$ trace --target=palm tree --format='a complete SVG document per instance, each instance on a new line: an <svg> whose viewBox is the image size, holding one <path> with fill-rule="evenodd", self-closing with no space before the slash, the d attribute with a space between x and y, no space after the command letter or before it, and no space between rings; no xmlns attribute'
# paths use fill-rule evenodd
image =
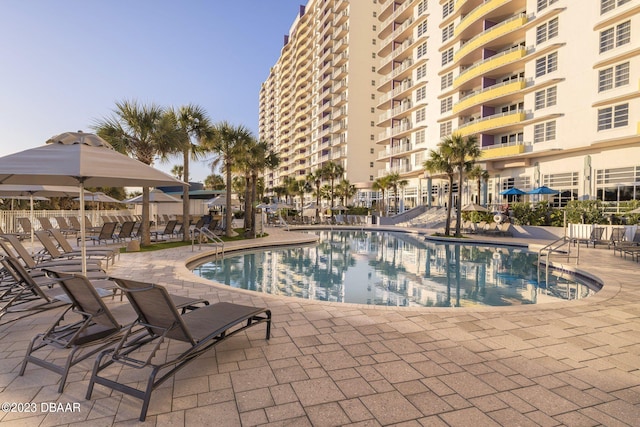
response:
<svg viewBox="0 0 640 427"><path fill-rule="evenodd" d="M471 170L476 161L481 155L481 150L477 143L477 138L474 134L466 137L456 133L448 137L445 137L444 141L449 148L452 163L458 174L458 191L459 195L457 199L456 208L456 226L455 235L459 237L461 228L462 188L465 174Z"/></svg>
<svg viewBox="0 0 640 427"><path fill-rule="evenodd" d="M476 165L468 172L467 176L472 179L476 180L477 186L478 204L481 204L481 186L483 181L486 184L490 176L489 172L481 167L480 165Z"/></svg>
<svg viewBox="0 0 640 427"><path fill-rule="evenodd" d="M177 179L182 180L182 179L184 172L184 166L180 165L174 165L171 170L171 174L177 178Z"/></svg>
<svg viewBox="0 0 640 427"><path fill-rule="evenodd" d="M97 134L109 142L119 151L130 155L145 164L152 165L154 158L158 156L165 158L170 153L174 152L181 147L181 134L177 131L176 124L163 108L155 104L147 105L141 105L136 101L123 100L117 103L112 116L96 122L93 128ZM149 214L149 187L143 187L142 221L141 228L141 245L150 245Z"/></svg>
<svg viewBox="0 0 640 427"><path fill-rule="evenodd" d="M213 135L211 122L206 112L202 107L192 104L180 107L177 111L170 111L175 118L178 128L183 136L181 151L183 156L183 172L184 180L188 182L189 178L189 162L191 158L195 160L205 151L200 144L206 139L210 139ZM190 217L190 211L189 190L187 186L183 190L183 217L186 222ZM187 241L189 237L187 233L183 233L183 240Z"/></svg>
<svg viewBox="0 0 640 427"><path fill-rule="evenodd" d="M206 177L204 182L204 186L206 189L217 190L223 190L225 187L225 183L224 179L221 175L215 174L211 174Z"/></svg>
<svg viewBox="0 0 640 427"><path fill-rule="evenodd" d="M342 177L345 171L343 166L340 164L332 162L327 162L321 169L322 173L322 177L330 181L330 207L333 208L334 206L335 190L335 180Z"/></svg>
<svg viewBox="0 0 640 427"><path fill-rule="evenodd" d="M455 173L453 164L450 157L449 158L447 148L444 146L442 141L438 147L438 151L430 150L429 153L429 158L422 164L426 171L437 174L442 173L446 174L449 181L448 201L447 206L447 212L445 226L445 235L450 235L450 221L453 196L452 189Z"/></svg>
<svg viewBox="0 0 640 427"><path fill-rule="evenodd" d="M218 158L214 161L213 166L221 165L226 177L226 200L225 221L225 235L229 237L233 236L231 203L232 185L232 173L233 163L241 152L243 145L252 138L251 130L242 125L235 126L224 120L213 127L213 137L202 142L204 146L217 154Z"/></svg>
<svg viewBox="0 0 640 427"><path fill-rule="evenodd" d="M345 201L354 197L357 192L355 185L351 184L347 179L342 179L338 184L335 190L336 194L340 199L343 206L347 206Z"/></svg>
<svg viewBox="0 0 640 427"><path fill-rule="evenodd" d="M385 211L385 205L386 207L385 198L385 194L386 190L390 188L390 182L389 175L378 178L373 182L372 186L372 190L381 192L381 200L379 208L381 216L386 216Z"/></svg>
<svg viewBox="0 0 640 427"><path fill-rule="evenodd" d="M316 171L311 173L307 175L306 180L314 186L313 192L316 197L316 222L319 223L320 221L320 204L321 190L322 174L321 169L317 169Z"/></svg>
<svg viewBox="0 0 640 427"><path fill-rule="evenodd" d="M399 213L398 209L399 191L399 187L403 187L409 184L406 179L401 179L398 173L395 172L387 176L389 181L389 186L393 189L394 195L394 208L397 215Z"/></svg>

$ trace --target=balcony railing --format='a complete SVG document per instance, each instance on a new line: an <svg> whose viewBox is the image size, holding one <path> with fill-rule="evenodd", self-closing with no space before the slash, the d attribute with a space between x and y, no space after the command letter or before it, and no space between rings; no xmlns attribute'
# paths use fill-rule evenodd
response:
<svg viewBox="0 0 640 427"><path fill-rule="evenodd" d="M472 79L485 74L489 71L518 60L524 57L527 53L527 48L518 46L512 48L497 54L486 59L478 62L467 68L454 80L454 87L458 87L462 84Z"/></svg>
<svg viewBox="0 0 640 427"><path fill-rule="evenodd" d="M473 23L491 11L496 9L504 4L508 3L512 0L488 0L477 7L467 14L454 29L454 37L456 37Z"/></svg>
<svg viewBox="0 0 640 427"><path fill-rule="evenodd" d="M507 143L490 145L490 146L481 147L481 159L487 159L510 156L520 154L525 152L527 146L531 146L531 142L516 141Z"/></svg>
<svg viewBox="0 0 640 427"><path fill-rule="evenodd" d="M525 13L521 13L484 31L472 38L462 45L458 51L454 55L454 62L458 62L463 57L474 50L479 48L485 45L489 42L501 36L517 29L525 25L528 19Z"/></svg>
<svg viewBox="0 0 640 427"><path fill-rule="evenodd" d="M378 160L383 158L406 153L413 151L415 149L413 144L405 144L391 148L388 148L385 150L378 152Z"/></svg>
<svg viewBox="0 0 640 427"><path fill-rule="evenodd" d="M526 112L522 110L517 110L519 111L501 113L481 118L462 125L457 128L457 132L464 136L472 134L480 133L487 130L515 124L524 121L526 117Z"/></svg>
<svg viewBox="0 0 640 427"><path fill-rule="evenodd" d="M490 100L506 95L517 92L525 88L526 82L524 78L519 78L519 79L501 83L470 93L459 100L453 107L453 113L457 113L471 106L481 104Z"/></svg>

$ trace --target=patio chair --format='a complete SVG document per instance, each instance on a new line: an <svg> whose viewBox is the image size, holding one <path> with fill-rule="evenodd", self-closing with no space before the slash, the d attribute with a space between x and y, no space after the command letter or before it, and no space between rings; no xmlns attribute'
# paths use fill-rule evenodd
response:
<svg viewBox="0 0 640 427"><path fill-rule="evenodd" d="M103 240L105 243L109 240L116 241L115 234L115 229L118 224L114 222L104 223L97 234L91 234L85 236L85 240L93 241L94 245L97 241L99 245ZM81 238L80 236L76 239L79 245Z"/></svg>
<svg viewBox="0 0 640 427"><path fill-rule="evenodd" d="M134 239L134 232L135 222L131 221L124 221L121 225L118 233L114 235L116 241L126 241L126 239Z"/></svg>
<svg viewBox="0 0 640 427"><path fill-rule="evenodd" d="M31 340L18 375L23 376L29 362L59 374L61 378L58 388L59 394L63 391L70 368L112 345L117 340L126 325L131 325L136 319L136 313L128 304L109 309L102 299L102 295L85 276L69 274L55 270L47 270L58 279L59 285L72 303L54 322L45 332L37 335ZM183 310L194 309L201 304L209 305L209 301L171 295L171 301L175 307ZM63 365L56 364L54 360L47 360L51 355L51 348L70 350ZM45 349L41 354L37 354L41 349Z"/></svg>
<svg viewBox="0 0 640 427"><path fill-rule="evenodd" d="M153 241L164 240L166 236L167 239L172 238L177 224L177 220L169 220L166 224L164 230L160 231L151 231L151 240Z"/></svg>
<svg viewBox="0 0 640 427"><path fill-rule="evenodd" d="M31 236L32 228L33 228L31 222L29 219L30 218L22 217L21 218L17 218L17 220L23 231L23 234Z"/></svg>
<svg viewBox="0 0 640 427"><path fill-rule="evenodd" d="M172 303L166 288L157 285L120 279L115 279L126 295L138 315L138 319L126 329L120 341L114 349L105 350L99 354L95 362L86 396L90 400L95 384L99 384L143 400L139 420L145 420L152 392L182 368L220 342L248 328L266 322L266 339L270 338L271 310L223 302L199 308L181 315ZM144 390L127 385L131 381L126 378L126 372L122 372L114 379L101 376L101 372L114 363L139 369L151 368ZM158 355L158 351L165 340L175 340L183 342L189 347L179 355L165 357ZM136 331L141 327L145 329L146 335L141 337Z"/></svg>
<svg viewBox="0 0 640 427"><path fill-rule="evenodd" d="M625 227L618 227L612 229L610 237L608 241L607 242L607 246L609 250L612 246L615 248L615 245L620 243L624 241L625 234L626 230Z"/></svg>
<svg viewBox="0 0 640 427"><path fill-rule="evenodd" d="M619 251L621 256L631 255L633 258L637 258L640 253L640 228L638 228L635 233L633 239L629 241L619 241L614 244L614 254Z"/></svg>
<svg viewBox="0 0 640 427"><path fill-rule="evenodd" d="M69 222L71 226L71 229L77 230L78 234L79 233L81 229L81 225L79 220L77 217L73 216L71 217L69 217Z"/></svg>
<svg viewBox="0 0 640 427"><path fill-rule="evenodd" d="M33 270L48 267L54 267L63 269L66 271L81 272L81 260L75 259L52 259L45 261L41 258L37 260L32 257L29 252L15 236L5 235L0 237L0 246L9 257L19 258L22 262L25 268L29 270L34 274ZM107 276L102 268L100 262L96 260L87 260L87 268L88 274L95 278Z"/></svg>
<svg viewBox="0 0 640 427"><path fill-rule="evenodd" d="M47 234L43 232L38 232L36 235L43 245L44 249L50 254L52 259L62 259L66 258L71 259L81 257L82 253L80 249L73 249L73 248L58 230L49 230ZM97 258L105 260L107 268L110 260L113 265L115 261L116 254L119 258L120 251L116 249L86 248L86 255L88 259ZM55 242L51 240L52 236Z"/></svg>
<svg viewBox="0 0 640 427"><path fill-rule="evenodd" d="M39 217L37 218L40 223L43 230L49 230L54 228L48 217Z"/></svg>
<svg viewBox="0 0 640 427"><path fill-rule="evenodd" d="M594 249L597 243L603 243L602 237L605 230L603 227L594 227L591 231L589 238L585 239L578 238L574 238L573 241L574 245L580 243L585 243L589 248L589 244L593 244Z"/></svg>
<svg viewBox="0 0 640 427"><path fill-rule="evenodd" d="M69 235L73 235L77 236L77 233L81 230L73 228L69 225L65 217L59 216L55 218L56 222L58 226L59 231L61 231L65 236Z"/></svg>
<svg viewBox="0 0 640 427"><path fill-rule="evenodd" d="M10 257L4 257L0 259L3 270L13 279L11 283L6 284L0 293L0 324L4 325L41 312L60 307L68 303L62 297L62 299L46 286L40 286L28 273L17 259Z"/></svg>
<svg viewBox="0 0 640 427"><path fill-rule="evenodd" d="M17 237L19 240L23 240L28 237L31 236L24 233L6 233L0 226L0 235L9 235Z"/></svg>

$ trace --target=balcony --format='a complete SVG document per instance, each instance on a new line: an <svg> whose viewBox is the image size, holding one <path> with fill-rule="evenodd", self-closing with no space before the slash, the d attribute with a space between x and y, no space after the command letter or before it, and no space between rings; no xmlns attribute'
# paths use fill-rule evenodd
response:
<svg viewBox="0 0 640 427"><path fill-rule="evenodd" d="M512 0L489 0L474 9L463 18L461 20L459 24L455 27L454 32L454 37L458 37L462 32L485 15L501 6L510 2Z"/></svg>
<svg viewBox="0 0 640 427"><path fill-rule="evenodd" d="M410 132L413 128L413 126L410 122L406 121L398 126L393 127L390 129L388 129L384 132L379 133L378 140L382 140L387 139L393 137L397 137L402 134Z"/></svg>
<svg viewBox="0 0 640 427"><path fill-rule="evenodd" d="M334 59L334 66L340 66L347 62L348 60L348 53L349 52L345 51L335 56Z"/></svg>
<svg viewBox="0 0 640 427"><path fill-rule="evenodd" d="M527 55L527 48L518 46L495 55L482 61L478 62L467 68L459 75L454 80L454 88L458 88L465 83L475 78L487 75L491 71L511 64L519 61Z"/></svg>
<svg viewBox="0 0 640 427"><path fill-rule="evenodd" d="M524 79L519 79L514 81L510 81L491 86L486 88L472 93L460 99L453 107L453 113L456 114L466 109L476 105L483 104L491 100L517 93L526 87L526 83Z"/></svg>
<svg viewBox="0 0 640 427"><path fill-rule="evenodd" d="M342 38L348 33L348 29L349 29L348 23L345 23L340 26L334 28L333 36L334 40L337 40Z"/></svg>
<svg viewBox="0 0 640 427"><path fill-rule="evenodd" d="M420 150L415 145L411 144L404 144L399 146L391 148L378 152L378 156L377 159L379 160L392 157L407 155L411 153Z"/></svg>
<svg viewBox="0 0 640 427"><path fill-rule="evenodd" d="M481 147L481 159L484 160L512 156L524 153L527 145L531 144L519 141L514 143L498 144L485 147Z"/></svg>
<svg viewBox="0 0 640 427"><path fill-rule="evenodd" d="M392 33L381 42L381 48L379 51L379 56L385 56L387 53L387 48L390 44L393 41L410 28L415 21L413 17L408 18L401 26L396 28Z"/></svg>
<svg viewBox="0 0 640 427"><path fill-rule="evenodd" d="M345 22L348 20L349 14L348 10L344 10L336 15L333 21L333 26L336 27Z"/></svg>
<svg viewBox="0 0 640 427"><path fill-rule="evenodd" d="M493 129L502 128L518 124L525 120L527 114L521 110L519 111L502 113L484 117L469 123L467 123L457 128L456 132L464 136L486 132Z"/></svg>
<svg viewBox="0 0 640 427"><path fill-rule="evenodd" d="M383 170L378 171L378 177L381 178L395 173L399 174L403 174L412 172L412 168L411 165L407 164L406 165L402 165Z"/></svg>
<svg viewBox="0 0 640 427"><path fill-rule="evenodd" d="M413 106L411 101L403 102L401 106L396 107L384 113L379 115L378 119L378 123L380 124L392 118L410 110Z"/></svg>
<svg viewBox="0 0 640 427"><path fill-rule="evenodd" d="M409 15L411 11L411 10L408 9L412 2L410 1L406 1L406 2L399 6L384 22L381 28L383 31L388 27L390 26L392 22L402 15L405 11Z"/></svg>
<svg viewBox="0 0 640 427"><path fill-rule="evenodd" d="M333 47L334 53L339 53L346 49L348 45L348 37L345 37L336 42Z"/></svg>
<svg viewBox="0 0 640 427"><path fill-rule="evenodd" d="M490 42L519 29L527 23L528 19L526 15L522 13L488 29L469 40L454 54L454 62L458 62L465 56L477 49L486 45Z"/></svg>

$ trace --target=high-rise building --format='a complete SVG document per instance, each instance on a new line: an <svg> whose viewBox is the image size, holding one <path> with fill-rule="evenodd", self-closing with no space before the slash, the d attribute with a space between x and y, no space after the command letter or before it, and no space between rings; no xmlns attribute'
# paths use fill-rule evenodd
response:
<svg viewBox="0 0 640 427"><path fill-rule="evenodd" d="M359 188L369 188L380 166L375 161L374 147L377 130L375 126L376 109L377 19L378 6L374 1L322 0L311 0L304 6L300 6L299 12L284 42L280 57L272 68L260 91L259 139L273 143L281 158L281 164L277 170L266 172L265 183L268 188L283 185L287 178L303 179L329 162L341 165L346 171L344 177Z"/></svg>
<svg viewBox="0 0 640 427"><path fill-rule="evenodd" d="M445 181L421 179L426 150L435 148L441 138L450 134L475 135L482 150L481 161L492 177L480 196L472 182L460 190L453 188L455 196L461 195L464 201L503 202L499 192L512 187L528 190L545 185L562 192L552 200L559 205L570 199L598 198L606 201L640 199L640 44L634 30L640 27L640 2L629 0L603 0L584 2L565 0L380 0L380 71L383 75L379 85L382 114L377 124L385 129L377 141L385 146L383 173L397 171L412 180L405 190L407 207L427 202L429 192L437 204L449 189Z"/></svg>
<svg viewBox="0 0 640 427"><path fill-rule="evenodd" d="M307 79L288 76L292 69L299 73L306 57L285 44L282 55L262 89L260 134L288 148L299 163L290 164L279 174L306 173L321 164L326 155L339 157L359 183L371 182L369 175L380 176L396 172L409 181L402 192L404 209L427 203L442 204L449 189L447 181L424 174L423 163L442 138L457 133L463 136L476 135L482 154L480 161L491 177L478 195L474 182L450 189L465 202L504 203L500 192L512 187L528 190L545 185L561 192L551 200L558 206L572 199L598 199L608 201L640 199L640 37L633 32L640 27L640 0L364 0L360 1L309 1L308 10L313 10L314 29L304 33L304 14L295 21L288 44L301 33L313 39L312 65ZM324 31L340 34L339 25L328 29L317 21L328 4L335 15L340 6L348 15L349 67L336 69L339 45L334 38L328 53ZM331 89L332 104L336 98L336 85L348 95L348 108L324 108L323 90ZM296 118L303 107L307 107L304 145L296 146L296 121L286 116L288 110ZM292 95L285 99L287 85L310 85L308 102ZM366 64L352 61L356 51L375 52ZM348 133L325 136L343 123L348 125ZM330 75L321 69L327 65L324 54L332 54ZM353 142L360 148L355 163L350 156ZM362 141L372 134L376 145L367 145ZM379 169L366 167L374 160ZM376 128L366 128L371 121Z"/></svg>

